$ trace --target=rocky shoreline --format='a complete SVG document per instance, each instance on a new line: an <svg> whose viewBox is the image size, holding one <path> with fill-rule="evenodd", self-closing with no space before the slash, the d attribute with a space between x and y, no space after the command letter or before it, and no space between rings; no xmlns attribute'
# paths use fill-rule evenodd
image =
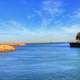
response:
<svg viewBox="0 0 80 80"><path fill-rule="evenodd" d="M0 52L8 52L15 51L17 46L25 46L27 44L23 43L17 43L15 44L0 44Z"/></svg>

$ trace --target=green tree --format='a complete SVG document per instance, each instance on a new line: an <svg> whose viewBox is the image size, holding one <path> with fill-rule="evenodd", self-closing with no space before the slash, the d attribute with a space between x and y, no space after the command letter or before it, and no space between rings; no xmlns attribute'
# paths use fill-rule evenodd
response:
<svg viewBox="0 0 80 80"><path fill-rule="evenodd" d="M80 40L80 32L78 32L76 36L76 40Z"/></svg>

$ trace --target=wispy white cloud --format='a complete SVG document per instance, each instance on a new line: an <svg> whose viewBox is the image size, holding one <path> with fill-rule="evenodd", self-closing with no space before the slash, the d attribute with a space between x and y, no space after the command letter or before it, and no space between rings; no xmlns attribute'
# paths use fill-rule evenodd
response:
<svg viewBox="0 0 80 80"><path fill-rule="evenodd" d="M42 9L50 14L51 18L53 16L55 16L61 13L62 11L62 7L61 9L62 5L62 2L61 2L57 0L43 0L42 5Z"/></svg>
<svg viewBox="0 0 80 80"><path fill-rule="evenodd" d="M24 26L19 23L15 21L6 21L0 24L0 32L4 34L9 34L7 33L14 34L23 34L27 31L28 33L28 30L25 31L25 26ZM30 32L30 31L29 30L29 32Z"/></svg>
<svg viewBox="0 0 80 80"><path fill-rule="evenodd" d="M0 42L10 42L11 41L13 42L13 41L16 42L16 41L21 41L22 42L22 41L25 41L27 39L28 40L33 33L28 28L25 28L25 26L22 24L15 21L5 21L6 22L0 23ZM28 38L28 39L27 38Z"/></svg>
<svg viewBox="0 0 80 80"><path fill-rule="evenodd" d="M67 26L63 27L65 26L61 27L61 30L64 34L65 35L67 36L67 39L65 40L70 41L75 41L76 34L79 32L80 32L80 24L75 24Z"/></svg>
<svg viewBox="0 0 80 80"><path fill-rule="evenodd" d="M70 23L75 25L76 24L80 24L79 20L80 22L80 8L78 8L75 10L69 15L70 19L70 21L69 19Z"/></svg>
<svg viewBox="0 0 80 80"><path fill-rule="evenodd" d="M69 41L74 40L75 36L75 35L79 30L80 26L79 28L80 25L79 24L75 24L75 23L68 26L67 25L61 26L60 25L60 21L56 21L55 18L56 16L60 16L63 12L64 11L63 8L63 3L59 0L43 0L42 5L40 10L34 10L35 14L32 15L27 17L29 19L31 19L36 15L40 17L41 23L40 28L36 29L35 31L33 30L28 29L28 27L23 24L20 23L16 21L11 20L9 21L4 22L0 24L0 35L1 33L0 38L3 40L1 41L5 41L5 38L7 42L11 41L19 41L34 42L49 42L53 41L51 42L62 41ZM76 18L73 17L79 17L80 16L80 12L79 10L75 12L74 12L73 16L72 15L71 20ZM53 20L53 23L57 22L56 23L56 25L54 25L48 26L50 25ZM55 28L57 27L53 27L57 25L59 27ZM49 26L50 27L53 26L50 30Z"/></svg>
<svg viewBox="0 0 80 80"><path fill-rule="evenodd" d="M43 28L45 29L39 29L35 31L32 31L27 28L27 27L22 24L15 21L9 21L1 24L3 25L0 27L1 29L0 28L1 32L0 30L1 34L0 32L0 38L1 38L0 42L20 42L18 41L23 42L48 42L63 41L68 41L70 37L65 33L68 33L68 30L66 28L64 29L59 28L57 29L58 28L50 30L48 29Z"/></svg>
<svg viewBox="0 0 80 80"><path fill-rule="evenodd" d="M79 29L80 27L79 23L78 25L76 24L71 26L66 27L62 27L62 30L66 33L74 33L74 34L80 31Z"/></svg>
<svg viewBox="0 0 80 80"><path fill-rule="evenodd" d="M68 37L68 41L74 41L75 39L76 34L79 32L80 32L80 21L79 23L80 17L80 8L77 8L76 10L71 13L70 12L69 19L69 24L66 24L59 29L65 34L63 35L67 35ZM66 40L67 40L67 39L66 38Z"/></svg>
<svg viewBox="0 0 80 80"><path fill-rule="evenodd" d="M41 19L41 26L40 24L41 28L40 27L37 31L33 32L34 35L32 37L33 41L55 41L53 42L58 41L74 41L75 39L76 33L80 31L79 28L80 28L80 24L78 23L77 22L79 18L80 20L80 9L76 9L78 10L72 12L71 17L70 15L67 17L70 17L69 20L70 18L69 22L70 24L69 25L65 24L66 25L61 26L62 21L56 20L56 16L60 16L64 11L63 5L64 6L63 2L62 2L59 0L43 0L42 2L41 9L39 10L34 10L36 15L38 15ZM50 25L52 21L54 21L52 22L57 24ZM50 27L53 26L50 30L49 26ZM55 27L56 25L57 27L57 28Z"/></svg>
<svg viewBox="0 0 80 80"><path fill-rule="evenodd" d="M55 17L60 15L63 11L63 10L62 6L63 8L63 3L61 1L57 0L43 0L42 2L41 9L39 10L35 10L35 12L41 19L41 25L39 25L43 28L44 26L45 29L51 24L52 20L54 24L56 22Z"/></svg>
<svg viewBox="0 0 80 80"><path fill-rule="evenodd" d="M78 10L73 11L71 16L73 17L71 18L80 18L80 8L76 9Z"/></svg>

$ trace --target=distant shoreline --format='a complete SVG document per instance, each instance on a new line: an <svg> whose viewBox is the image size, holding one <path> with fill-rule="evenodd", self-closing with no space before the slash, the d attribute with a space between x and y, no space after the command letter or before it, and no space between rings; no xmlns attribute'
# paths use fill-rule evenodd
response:
<svg viewBox="0 0 80 80"><path fill-rule="evenodd" d="M40 42L42 43L39 42L35 43L37 42L33 43L28 43L31 44L61 44L70 43L68 42Z"/></svg>

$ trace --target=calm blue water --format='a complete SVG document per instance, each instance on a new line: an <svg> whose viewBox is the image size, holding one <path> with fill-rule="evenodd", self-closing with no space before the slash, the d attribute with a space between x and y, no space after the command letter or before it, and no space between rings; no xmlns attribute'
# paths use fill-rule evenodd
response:
<svg viewBox="0 0 80 80"><path fill-rule="evenodd" d="M80 80L80 49L78 48L71 48L70 49L69 44L29 44L31 45L27 45L23 47L17 47L17 50L14 52L4 53L0 53L0 80Z"/></svg>

